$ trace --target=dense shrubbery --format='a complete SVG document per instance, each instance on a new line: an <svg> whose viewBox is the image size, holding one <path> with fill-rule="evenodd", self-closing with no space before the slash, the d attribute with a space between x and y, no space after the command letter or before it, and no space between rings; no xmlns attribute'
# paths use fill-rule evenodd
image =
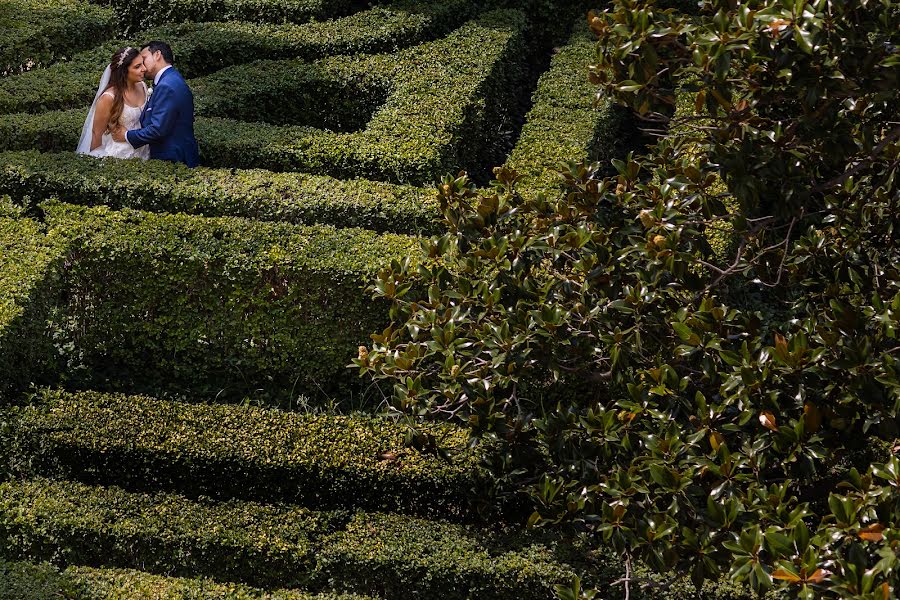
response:
<svg viewBox="0 0 900 600"><path fill-rule="evenodd" d="M136 169L131 162L115 160L102 161L72 153L45 154L34 152L0 153L0 194L8 194L30 214L35 214L37 202L49 197L76 204L105 205L111 208L131 208L156 212L181 212L206 216L233 216L265 221L283 221L300 224L320 224L413 234L439 232L439 213L435 190L357 179L343 180L300 173L276 173L260 170L191 168L162 161L148 161Z"/></svg>
<svg viewBox="0 0 900 600"><path fill-rule="evenodd" d="M397 511L457 520L475 516L469 509L486 500L487 476L474 452L466 447L466 432L453 426L435 426L422 431L415 448L406 448L406 427L378 417L301 414L240 406L197 404L109 394L44 392L24 408L11 412L22 453L32 457L31 469L94 483L113 483L139 489L173 489L185 494L270 501L280 500L320 508L354 508Z"/></svg>
<svg viewBox="0 0 900 600"><path fill-rule="evenodd" d="M252 390L265 390L282 401L300 394L341 393L342 378L336 378L370 330L382 328L387 311L368 301L360 286L387 260L401 260L419 247L417 238L352 229L253 222L235 218L209 219L184 215L165 215L59 205L44 205L48 238L65 250L51 278L42 282L41 291L51 301L28 307L34 327L44 332L37 343L45 350L48 337L53 343L50 354L18 365L9 375L37 382L65 380L100 386L181 389L238 398ZM17 354L36 351L21 341L3 337L0 346Z"/></svg>
<svg viewBox="0 0 900 600"><path fill-rule="evenodd" d="M111 10L91 5L81 0L6 0L0 7L0 76L45 65L55 60L69 56L111 36L114 29L114 16Z"/></svg>
<svg viewBox="0 0 900 600"><path fill-rule="evenodd" d="M516 170L522 178L518 189L532 193L557 190L563 184L558 171L562 162L581 162L597 160L605 164L612 158L623 154L628 142L625 138L627 132L625 112L608 100L595 109L591 107L597 88L589 81L587 66L591 63L594 52L595 41L583 19L579 19L572 36L553 58L549 68L541 77L533 97L533 104L517 142L507 161L507 166Z"/></svg>
<svg viewBox="0 0 900 600"><path fill-rule="evenodd" d="M776 585L799 597L888 599L900 582L900 463L889 442L900 435L900 366L897 362L900 292L897 177L900 131L897 126L900 12L888 2L707 2L699 19L656 9L651 2L620 0L590 21L600 38L594 80L601 90L662 127L672 119L677 84L695 94L695 114L676 117L677 135L661 140L647 157L615 162L616 177L600 178L595 167L570 169L564 194L547 198L518 195L516 173L500 169L494 195L477 195L465 178L445 180L441 199L450 232L427 245L431 260L414 267L397 263L377 279L375 295L392 300L394 324L356 364L394 383L395 408L467 422L474 435L507 440L511 449L503 470L512 482L531 484L538 507L533 519L546 524L573 524L595 541L610 544L627 559L691 573L695 583L726 574L761 591ZM563 598L593 598L591 591L561 588ZM730 231L731 245L714 250L709 241ZM638 585L630 568L625 585Z"/></svg>

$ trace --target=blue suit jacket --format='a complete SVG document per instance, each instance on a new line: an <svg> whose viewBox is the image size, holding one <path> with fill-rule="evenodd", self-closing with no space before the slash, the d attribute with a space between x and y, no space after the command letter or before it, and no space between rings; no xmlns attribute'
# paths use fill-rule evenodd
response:
<svg viewBox="0 0 900 600"><path fill-rule="evenodd" d="M126 135L128 142L136 149L148 144L150 148L150 158L184 163L191 168L199 165L199 150L194 134L194 105L192 92L179 72L174 67L166 70L155 87L141 117L141 129L128 131Z"/></svg>

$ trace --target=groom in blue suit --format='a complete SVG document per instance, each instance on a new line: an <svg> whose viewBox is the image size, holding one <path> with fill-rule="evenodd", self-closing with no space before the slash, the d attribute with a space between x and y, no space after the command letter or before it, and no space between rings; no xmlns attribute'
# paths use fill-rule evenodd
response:
<svg viewBox="0 0 900 600"><path fill-rule="evenodd" d="M194 134L194 105L192 93L181 74L173 67L174 57L171 48L165 42L151 41L141 51L147 75L154 78L153 92L146 104L140 120L142 128L125 132L118 132L113 137L120 141L126 141L136 149L149 144L150 158L183 163L190 167L196 167L199 163L199 150Z"/></svg>

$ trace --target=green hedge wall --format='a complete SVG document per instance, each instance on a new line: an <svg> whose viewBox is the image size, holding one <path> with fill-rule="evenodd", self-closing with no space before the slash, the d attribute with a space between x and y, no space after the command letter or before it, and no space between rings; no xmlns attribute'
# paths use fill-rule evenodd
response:
<svg viewBox="0 0 900 600"><path fill-rule="evenodd" d="M0 598L7 600L43 600L53 598L64 598L68 600L309 600L372 600L358 595L316 594L301 591L285 590L267 591L239 584L217 582L207 578L193 579L161 576L130 569L103 569L74 566L61 570L47 563L9 562L0 560Z"/></svg>
<svg viewBox="0 0 900 600"><path fill-rule="evenodd" d="M201 168L189 169L183 165L160 161L147 161L136 168L132 162L116 160L102 161L72 153L46 154L31 151L19 153L0 153L0 194L9 194L18 202L33 210L31 202L51 196L75 204L106 205L112 208L130 208L158 212L180 212L209 216L235 216L267 221L283 221L300 224L328 224L340 227L356 227L385 232L431 235L441 230L435 190L359 179L345 180L299 173L274 173L269 171Z"/></svg>
<svg viewBox="0 0 900 600"><path fill-rule="evenodd" d="M265 59L295 58L309 61L332 55L392 51L446 34L484 8L473 0L407 0L388 7L378 7L339 19L303 24L270 25L239 22L186 23L164 26L128 38L109 42L96 49L78 54L68 61L47 68L0 79L0 114L43 111L88 106L94 96L103 67L117 48L126 45L138 45L152 39L164 39L172 46L178 69L188 78L209 74L225 67ZM489 5L499 0L487 0Z"/></svg>
<svg viewBox="0 0 900 600"><path fill-rule="evenodd" d="M77 478L91 483L113 483L133 489L153 489L160 486L193 496L287 501L319 508L359 508L395 511L457 519L471 517L467 512L472 502L484 500L489 477L480 466L479 455L468 448L466 431L447 425L425 425L421 432L431 435L444 455L425 447L422 452L405 446L406 428L379 417L315 415L239 406L196 404L114 394L43 392L30 405L14 413L18 431L43 473ZM396 459L384 460L383 453L395 453Z"/></svg>
<svg viewBox="0 0 900 600"><path fill-rule="evenodd" d="M333 133L310 128L265 126L212 118L197 120L202 162L211 166L230 166L302 171L342 177L359 177L405 183L428 183L444 172L481 169L490 159L484 153L496 128L502 124L504 109L510 107L523 75L525 16L518 11L497 11L471 22L444 39L405 50L396 55L337 57L321 61L323 70L348 79L378 76L391 83L390 94L363 131L352 133Z"/></svg>
<svg viewBox="0 0 900 600"><path fill-rule="evenodd" d="M303 23L314 19L321 20L345 15L368 4L366 0L149 0L143 3L136 3L131 0L92 0L98 4L109 6L114 9L121 27L131 32L168 23L191 21L247 21L261 23Z"/></svg>
<svg viewBox="0 0 900 600"><path fill-rule="evenodd" d="M575 571L558 557L565 557L565 548L513 538L480 529L404 516L358 513L348 520L345 512L317 513L281 504L265 505L247 502L190 501L172 494L144 495L76 483L41 480L0 482L0 535L10 559L46 560L53 556L59 562L134 568L180 576L206 575L262 587L303 586L310 589L367 590L374 596L456 599L482 598L524 600L552 598L554 584L568 582Z"/></svg>
<svg viewBox="0 0 900 600"><path fill-rule="evenodd" d="M0 5L0 76L40 66L82 50L113 35L115 22L113 10L91 5L82 0L4 0Z"/></svg>
<svg viewBox="0 0 900 600"><path fill-rule="evenodd" d="M46 318L51 313L53 302L50 292L53 286L62 257L61 247L43 233L37 223L28 219L0 217L0 393L6 390L23 388L31 382L30 373L56 369L55 353L50 340L46 334Z"/></svg>
<svg viewBox="0 0 900 600"><path fill-rule="evenodd" d="M239 399L248 393L275 401L295 400L301 393L317 398L324 394L343 394L362 385L346 367L372 331L380 331L387 322L387 306L372 302L363 288L383 264L420 253L418 238L353 229L254 222L236 218L208 218L50 204L43 206L50 235L67 243L59 284L50 290L60 298L48 333L69 363L64 372L32 377L37 381L65 379L74 384L141 390L164 389Z"/></svg>
<svg viewBox="0 0 900 600"><path fill-rule="evenodd" d="M584 19L580 18L569 41L552 59L550 67L541 77L533 96L533 106L528 115L519 139L506 164L517 170L523 177L519 190L533 192L551 192L562 184L557 171L566 160L578 162L599 160L607 163L621 153L626 145L624 124L627 118L626 113L606 101L598 108L592 108L597 89L588 79L588 65L593 62L596 42Z"/></svg>
<svg viewBox="0 0 900 600"><path fill-rule="evenodd" d="M209 117L197 119L196 130L203 164L216 167L261 168L279 171L300 171L337 177L359 177L402 183L429 183L444 173L462 170L476 171L503 160L490 154L495 131L506 121L523 75L525 16L519 11L495 11L460 28L448 37L390 55L332 57L319 63L337 79L376 78L391 82L390 95L361 132L339 133L301 126L276 126ZM0 151L36 149L51 152L75 148L84 116L81 109L32 115L20 114L0 116Z"/></svg>

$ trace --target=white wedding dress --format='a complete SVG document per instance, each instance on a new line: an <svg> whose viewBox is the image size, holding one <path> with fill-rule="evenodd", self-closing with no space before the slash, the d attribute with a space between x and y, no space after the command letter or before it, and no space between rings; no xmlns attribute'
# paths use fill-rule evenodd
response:
<svg viewBox="0 0 900 600"><path fill-rule="evenodd" d="M148 144L136 150L127 142L118 142L113 139L110 133L103 134L100 146L93 150L89 149L92 139L92 131L97 102L102 95L112 95L112 91L105 91L108 86L110 77L110 67L107 67L101 79L100 85L88 114L76 152L96 157L109 157L121 159L127 159L136 158L148 161L150 153ZM133 107L125 103L119 123L127 130L140 129L140 118L149 96L145 83L145 100L141 106Z"/></svg>

